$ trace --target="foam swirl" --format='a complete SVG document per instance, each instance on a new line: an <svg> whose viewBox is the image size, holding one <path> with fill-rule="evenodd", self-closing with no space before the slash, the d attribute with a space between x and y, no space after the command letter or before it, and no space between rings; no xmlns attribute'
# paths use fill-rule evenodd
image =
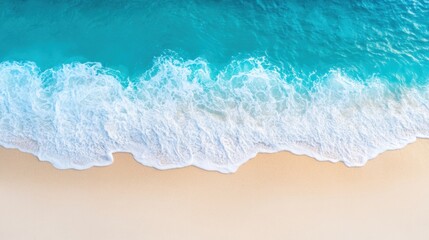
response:
<svg viewBox="0 0 429 240"><path fill-rule="evenodd" d="M176 168L192 165L205 169L232 173L242 164L259 152L273 152L287 150L297 154L305 154L320 160L342 161L349 166L361 166L383 151L402 147L420 137L429 138L429 86L413 87L399 84L395 85L376 77L364 80L352 79L340 70L332 70L327 73L311 77L316 80L312 86L304 86L303 76L278 68L262 58L251 58L233 61L221 71L215 73L203 59L185 60L169 56L157 58L152 68L136 79L122 79L119 72L104 67L99 63L73 63L42 71L33 62L4 62L0 64L0 145L7 147L13 147L33 154L59 168L85 169L94 166L104 166L112 163L112 153L119 151L131 152L141 164L162 169Z"/></svg>

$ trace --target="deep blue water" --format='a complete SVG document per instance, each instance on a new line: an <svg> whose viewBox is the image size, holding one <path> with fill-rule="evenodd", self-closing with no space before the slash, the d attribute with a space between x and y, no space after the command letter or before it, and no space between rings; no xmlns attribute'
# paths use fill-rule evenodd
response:
<svg viewBox="0 0 429 240"><path fill-rule="evenodd" d="M228 1L212 0L174 1L116 0L104 1L2 0L0 6L0 144L30 152L60 168L85 168L96 165L109 165L112 160L111 153L117 151L132 152L139 162L162 169L192 165L225 172L232 171L258 152L290 151L311 156L321 160L343 161L350 166L359 166L387 149L399 148L419 137L429 137L429 1L288 1L264 0Z"/></svg>

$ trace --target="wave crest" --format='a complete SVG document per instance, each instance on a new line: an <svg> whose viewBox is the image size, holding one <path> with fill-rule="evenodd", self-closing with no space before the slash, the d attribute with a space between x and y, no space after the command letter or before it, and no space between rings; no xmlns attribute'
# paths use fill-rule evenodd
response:
<svg viewBox="0 0 429 240"><path fill-rule="evenodd" d="M164 169L194 165L205 169L232 172L258 152L271 152L287 150L297 154L305 154L320 160L342 161L349 166L360 166L383 151L402 147L417 137L429 137L429 90L427 86L417 88L403 85L395 85L376 77L362 81L350 77L339 70L332 70L326 74L309 76L313 79L311 86L306 86L304 76L278 68L262 58L251 58L233 61L221 71L214 73L203 59L187 60L165 56L156 59L153 67L136 79L124 79L130 83L124 87L119 72L104 67L99 63L74 63L42 71L32 62L4 62L0 64L0 144L6 147L15 147L51 162L55 167L83 169L93 166L103 166L112 163L112 152L123 151L132 153L137 161L149 166Z"/></svg>

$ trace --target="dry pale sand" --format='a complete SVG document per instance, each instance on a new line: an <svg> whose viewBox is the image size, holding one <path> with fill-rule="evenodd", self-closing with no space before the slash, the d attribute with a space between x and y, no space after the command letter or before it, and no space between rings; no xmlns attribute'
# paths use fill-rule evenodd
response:
<svg viewBox="0 0 429 240"><path fill-rule="evenodd" d="M112 166L81 171L55 169L48 163L39 161L31 155L14 150L0 149L0 239L156 239L429 239L429 140L420 140L401 150L386 152L362 168L348 168L343 165L316 161L307 157L293 155L289 153L261 154L243 166L234 174L223 174L204 171L193 167L166 171L155 170L136 163L129 154L115 154L116 161Z"/></svg>

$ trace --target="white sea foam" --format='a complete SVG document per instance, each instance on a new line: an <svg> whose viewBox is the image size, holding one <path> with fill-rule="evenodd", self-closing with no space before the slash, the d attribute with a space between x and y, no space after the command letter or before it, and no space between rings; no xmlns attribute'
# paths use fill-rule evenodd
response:
<svg viewBox="0 0 429 240"><path fill-rule="evenodd" d="M104 166L112 163L112 152L122 151L131 152L138 161L146 165L164 169L194 165L205 169L226 172L235 172L239 166L259 152L271 152L287 150L297 154L305 154L320 160L343 161L349 166L361 166L381 152L402 147L420 137L429 137L429 87L403 87L392 91L388 82L375 77L361 81L354 80L336 69L318 77L319 81L311 88L305 88L297 75L284 73L262 59L249 59L233 62L219 73L212 73L206 61L199 59L186 61L169 57L161 57L155 61L154 67L124 88L120 83L117 72L103 67L98 63L78 63L68 64L41 72L35 63L4 62L0 64L0 145L17 148L34 154L41 159L51 162L55 167L83 169L93 166Z"/></svg>

